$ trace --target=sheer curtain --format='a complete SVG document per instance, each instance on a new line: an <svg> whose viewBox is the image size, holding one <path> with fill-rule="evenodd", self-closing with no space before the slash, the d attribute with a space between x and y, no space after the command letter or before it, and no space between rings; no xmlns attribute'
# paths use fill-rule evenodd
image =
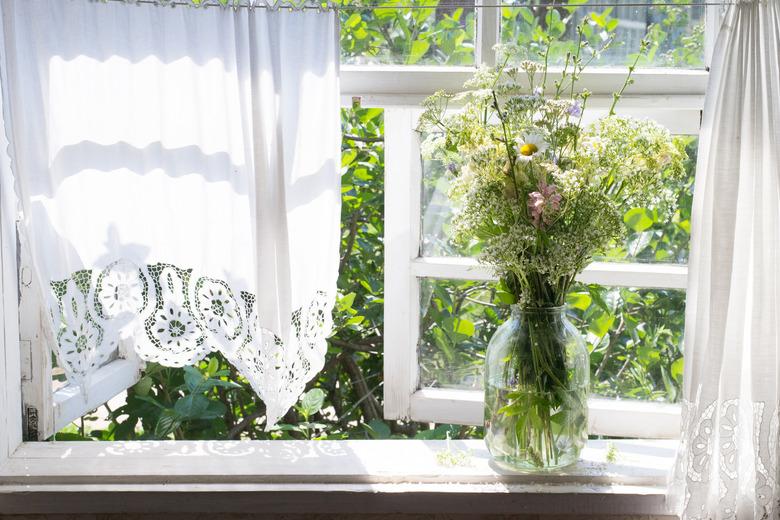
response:
<svg viewBox="0 0 780 520"><path fill-rule="evenodd" d="M728 8L715 48L701 132L694 204L687 314L685 388L682 441L672 492L682 503L685 518L722 519L778 518L780 494L778 487L778 404L780 400L780 0L740 1Z"/></svg>
<svg viewBox="0 0 780 520"><path fill-rule="evenodd" d="M338 268L340 197L340 137L337 24L334 12L174 8L62 0L15 0L2 3L5 56L1 66L7 125L17 192L23 209L23 226L50 313L58 360L70 382L85 387L92 373L121 349L133 349L142 359L170 366L193 364L214 350L220 352L247 378L266 405L267 426L273 425L297 399L307 383L323 366Z"/></svg>

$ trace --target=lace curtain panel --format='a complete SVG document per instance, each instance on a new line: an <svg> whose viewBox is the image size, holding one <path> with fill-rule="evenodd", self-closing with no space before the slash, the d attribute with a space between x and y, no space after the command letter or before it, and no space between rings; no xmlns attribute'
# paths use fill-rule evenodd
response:
<svg viewBox="0 0 780 520"><path fill-rule="evenodd" d="M270 427L295 403L309 380L322 369L336 286L340 232L340 137L337 24L334 12L171 8L73 0L14 0L1 2L5 53L1 64L5 120L17 192L23 215L23 228L48 309L57 357L70 383L86 388L92 373L119 351L131 350L143 359L172 367L195 363L211 352L221 352L251 384L266 405L266 427Z"/></svg>
<svg viewBox="0 0 780 520"><path fill-rule="evenodd" d="M728 8L715 48L700 137L694 204L685 350L686 359L682 441L672 492L686 519L775 519L780 515L778 479L778 404L780 400L780 0L741 1Z"/></svg>

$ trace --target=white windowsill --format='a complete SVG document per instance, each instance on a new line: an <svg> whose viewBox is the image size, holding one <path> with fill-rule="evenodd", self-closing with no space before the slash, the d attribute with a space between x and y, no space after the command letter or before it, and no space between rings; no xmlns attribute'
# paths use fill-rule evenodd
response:
<svg viewBox="0 0 780 520"><path fill-rule="evenodd" d="M165 512L362 513L452 513L515 514L670 515L665 502L666 480L676 452L676 441L615 440L616 461L608 464L606 441L590 441L578 464L558 474L540 476L508 473L492 466L483 441L451 441L450 448L470 452L468 466L450 467L439 465L436 454L448 448L445 441L393 440L364 441L256 441L74 442L24 443L0 469L0 511L7 513L46 513Z"/></svg>

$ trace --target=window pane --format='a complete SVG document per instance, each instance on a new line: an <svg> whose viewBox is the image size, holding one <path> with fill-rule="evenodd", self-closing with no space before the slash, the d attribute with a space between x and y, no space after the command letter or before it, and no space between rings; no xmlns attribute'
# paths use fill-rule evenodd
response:
<svg viewBox="0 0 780 520"><path fill-rule="evenodd" d="M453 178L446 165L439 161L423 160L421 213L422 217L421 255L426 256L476 256L480 250L480 244L475 240L467 244L460 244L453 239L452 220L454 214L452 202L449 197L450 184Z"/></svg>
<svg viewBox="0 0 780 520"><path fill-rule="evenodd" d="M614 42L593 65L610 66L627 65L633 61L643 38L647 32L651 44L647 58L639 62L639 66L695 68L704 68L704 6L671 5L667 6L645 6L587 7L587 1L569 0L570 4L586 4L579 7L544 7L544 2L529 6L525 0L512 0L504 2L501 14L501 41L507 43L515 43L533 52L545 35L554 39L548 60L553 65L563 65L567 51L575 51L577 39L576 26L586 20L584 35L593 50L601 47L610 32L614 32Z"/></svg>
<svg viewBox="0 0 780 520"><path fill-rule="evenodd" d="M605 396L676 402L680 396L683 363L681 346L683 337L685 293L679 290L622 288L579 284L569 295L570 319L583 333L591 353L591 377L593 393ZM421 283L421 338L419 344L420 379L423 387L482 389L482 368L486 347L494 331L508 316L508 307L501 301L505 297L493 282L423 279Z"/></svg>
<svg viewBox="0 0 780 520"><path fill-rule="evenodd" d="M473 0L462 2L463 7L436 8L439 0L386 0L382 2L361 5L387 5L393 7L385 9L351 9L347 7L340 11L342 62L348 64L447 65L458 66L474 64L475 13ZM400 10L399 5L414 6ZM356 2L348 1L345 5L357 5Z"/></svg>
<svg viewBox="0 0 780 520"><path fill-rule="evenodd" d="M678 180L667 180L664 185L670 204L664 207L646 208L632 208L625 213L623 218L626 230L625 241L616 245L596 260L626 260L642 262L687 263L690 237L690 224L698 138L689 136L676 138L685 145L688 156L685 178Z"/></svg>
<svg viewBox="0 0 780 520"><path fill-rule="evenodd" d="M604 255L595 259L601 260L677 263L686 263L688 256L692 196L698 139L694 136L678 136L677 138L685 147L689 157L686 163L686 177L681 180L669 180L665 185L670 203L666 207L632 208L624 214L625 240L617 244ZM425 160L423 164L421 252L423 256L477 256L481 246L475 241L465 244L456 243L452 235L452 220L454 212L448 193L452 176L445 165L438 161Z"/></svg>

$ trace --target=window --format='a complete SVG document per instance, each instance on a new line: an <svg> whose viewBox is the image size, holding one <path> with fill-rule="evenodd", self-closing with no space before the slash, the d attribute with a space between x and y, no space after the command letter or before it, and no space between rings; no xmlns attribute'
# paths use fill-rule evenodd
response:
<svg viewBox="0 0 780 520"><path fill-rule="evenodd" d="M619 113L655 119L677 135L690 153L686 181L667 185L676 202L670 209L635 208L624 216L629 237L587 268L569 299L573 320L587 337L591 354L593 396L590 402L591 435L675 438L679 433L679 407L676 403L681 389L682 350L688 233L697 134L706 80L704 23L706 15L703 8L622 8L602 10L586 7L572 17L592 16L595 40L599 28L615 27L623 45L604 54L607 65L623 64L635 51L647 20L659 21L654 30L667 29L639 70L629 96L620 101ZM450 240L448 228L452 213L447 200L448 178L442 166L421 161L415 128L419 110L398 104L386 109L385 417L476 425L483 421L481 367L487 342L504 317L500 291L488 270L473 259L479 244L457 245ZM502 41L528 44L528 35L545 27L559 36L554 61L565 55L571 31L560 20L560 11L507 5L498 10L488 8L478 11L477 34ZM397 71L398 75L408 74L408 85L398 78L392 83L392 94L412 98L443 88L450 89L457 71ZM580 84L595 94L590 116L602 115L623 72L609 67L590 67ZM477 52L489 56L492 40L477 40ZM670 16L682 27L670 28ZM495 22L501 30L489 30Z"/></svg>
<svg viewBox="0 0 780 520"><path fill-rule="evenodd" d="M462 249L448 240L447 180L439 167L421 162L415 129L420 100L438 89L458 90L479 62L492 63L495 42L523 42L527 32L557 27L568 10L514 5L475 9L466 1L463 7L396 11L342 11L342 67L344 202L342 263L366 274L344 280L335 314L341 332L330 340L334 355L326 366L327 384L350 397L316 413L327 421L352 425L336 431L329 439L406 437L443 438L448 434L470 435L482 421L481 356L493 328L501 319L501 295L488 270L474 262L475 249ZM17 482L20 493L0 493L0 503L24 513L22 502L40 503L34 482L61 491L80 490L67 506L93 512L105 501L106 491L160 491L150 503L159 504L170 495L178 511L215 509L230 499L243 514L267 503L272 514L280 506L279 491L297 498L315 488L334 495L314 497L334 510L354 505L340 493L398 491L389 482L403 483L405 493L371 512L418 512L406 503L437 493L435 509L446 514L474 501L498 513L517 511L517 490L532 497L524 506L529 513L569 513L581 506L596 515L622 511L652 515L670 514L665 504L667 463L674 457L676 442L623 440L614 442L631 463L616 465L579 499L570 486L595 477L610 450L606 441L591 441L583 457L590 463L587 472L554 478L555 502L564 495L567 509L552 509L545 491L529 491L528 478L498 475L479 453L475 468L441 468L434 452L446 445L408 442L396 460L394 442L254 443L208 442L212 439L256 438L245 427L263 415L256 404L229 398L242 414L227 421L188 421L175 433L161 427L160 414L144 392L185 386L184 371L141 365L128 353L109 359L87 393L60 383L57 368L41 353L50 338L42 338L22 243L18 262L14 211L7 185L0 185L0 316L4 323L0 354L0 489ZM668 214L645 207L625 216L630 238L586 269L570 299L576 321L589 336L595 393L591 403L591 434L618 437L675 437L679 422L677 399L687 254L685 221L692 179L673 187L679 204ZM594 13L605 28L616 23L625 45L606 58L615 66L634 50L644 21L679 20L676 30L665 30L651 61L644 63L620 108L624 113L657 119L694 148L707 77L705 65L718 15L712 8L679 6L640 12L632 7L609 11L579 7L575 14ZM128 387L134 407L111 406L109 426L94 432L93 439L134 440L133 426L140 423L152 438L202 439L206 442L148 443L22 443L22 409L29 440L45 439L64 425L104 403ZM592 68L581 84L594 92L594 110L605 110L624 73L613 67ZM325 438L315 419L276 431L277 437ZM216 355L198 367L199 372L215 376L227 367ZM638 368L614 353L630 344L634 355L642 358ZM452 493L452 481L471 486L468 493ZM183 496L170 490L191 491L187 483L197 483L199 492ZM240 490L253 493L251 501L234 500ZM479 450L479 440L454 446ZM221 390L214 386L207 398L217 401ZM395 418L440 424L425 427ZM355 213L360 233L349 233ZM563 53L570 33L559 34ZM82 490L77 483L90 484L95 494ZM79 431L57 439L80 439ZM149 508L146 500L127 507ZM317 395L305 406L317 407Z"/></svg>
<svg viewBox="0 0 780 520"><path fill-rule="evenodd" d="M437 165L421 164L415 127L420 100L439 89L459 90L477 62L494 62L493 45L498 42L533 45L529 36L544 30L558 38L553 62L561 60L572 40L571 25L583 17L590 17L594 43L602 39L606 30L614 30L623 43L604 55L604 66L592 67L581 84L594 92L591 115L606 110L609 94L620 86L625 72L619 68L635 50L648 22L657 22L653 57L642 64L634 84L620 106L622 113L657 119L694 146L707 76L703 66L710 35L702 32L709 13L704 7L532 8L507 3L500 8L479 8L467 3L462 7L385 10L342 10L342 93L345 110L360 96L362 124L351 125L346 114L344 160L355 182L377 182L384 164L385 182L384 223L378 199L359 225L373 227L371 242L361 243L365 236L357 237L349 250L381 248L384 233L384 257L377 251L357 304L351 303L347 286L336 312L345 332L333 339L369 356L384 350L384 366L374 366L369 374L354 374L344 359L338 384L365 385L369 397L354 404L364 417L378 420L366 428L367 436L389 436L379 418L451 424L481 425L481 356L494 327L501 321L500 295L487 270L472 259L475 250L462 250L450 243L447 231L446 179ZM592 404L592 433L599 435L673 437L678 429L679 409L675 404L681 366L679 347L686 281L684 216L642 208L626 218L633 230L628 242L620 245L585 271L570 303L591 344L595 394ZM87 393L56 383L58 368L39 359L34 342L46 342L33 309L22 255L22 294L23 382L25 403L38 414L37 437L45 438L134 384L140 392L154 383L154 366L143 371L131 353L119 355L105 365ZM618 358L617 349L641 347L631 333L643 334L640 369L635 370L628 357ZM631 322L656 324L654 331L630 329ZM692 185L670 187L684 199ZM211 430L211 438L231 437L231 431ZM248 407L245 417L257 417L258 410ZM677 211L684 213L689 200L681 200ZM456 310L447 303L453 299L461 302ZM661 354L652 346L664 343ZM670 217L674 226L662 225Z"/></svg>

